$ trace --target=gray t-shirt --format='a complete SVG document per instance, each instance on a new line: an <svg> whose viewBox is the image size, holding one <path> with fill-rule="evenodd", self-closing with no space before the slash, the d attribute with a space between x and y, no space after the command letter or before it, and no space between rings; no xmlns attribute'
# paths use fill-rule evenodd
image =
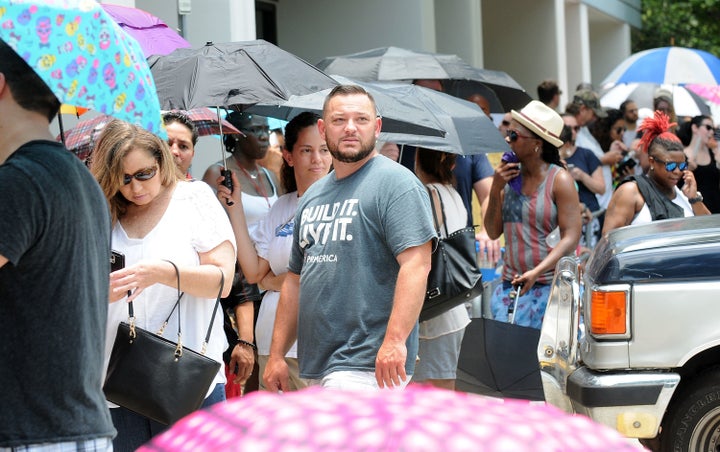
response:
<svg viewBox="0 0 720 452"><path fill-rule="evenodd" d="M422 184L409 170L386 158L376 156L350 176L337 181L334 171L313 185L301 198L295 223L293 246L289 270L300 275L300 294L298 328L298 352L300 375L304 378L319 379L331 372L345 370L374 371L376 355L383 340L393 304L393 298L399 267L396 256L410 247L422 245L436 237L428 195ZM417 349L417 325L407 340L406 372L412 375Z"/></svg>

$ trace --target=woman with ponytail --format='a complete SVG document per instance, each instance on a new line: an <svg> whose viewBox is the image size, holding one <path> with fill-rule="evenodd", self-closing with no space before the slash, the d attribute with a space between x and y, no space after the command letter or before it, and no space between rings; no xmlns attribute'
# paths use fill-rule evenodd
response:
<svg viewBox="0 0 720 452"><path fill-rule="evenodd" d="M629 225L644 224L657 220L711 214L703 202L702 194L697 190L697 185L693 174L689 169L682 142L671 130L676 124L670 122L669 117L661 111L655 111L654 117L646 118L638 129L644 133L640 143L641 151L647 153L650 166L646 175L629 177L620 184L613 194L607 210L603 230L604 234L616 228ZM681 179L684 183L681 191L677 186Z"/></svg>

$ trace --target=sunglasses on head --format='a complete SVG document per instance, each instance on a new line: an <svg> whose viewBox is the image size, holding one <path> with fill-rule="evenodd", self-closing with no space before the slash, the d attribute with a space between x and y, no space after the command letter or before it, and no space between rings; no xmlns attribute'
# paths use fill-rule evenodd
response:
<svg viewBox="0 0 720 452"><path fill-rule="evenodd" d="M688 164L687 161L681 162L680 163L676 162L667 162L659 159L655 157L651 157L653 160L662 164L666 166L665 167L666 171L671 172L678 168L681 170L679 171L684 171L688 168Z"/></svg>
<svg viewBox="0 0 720 452"><path fill-rule="evenodd" d="M510 142L516 142L519 138L530 139L536 139L536 137L525 135L523 135L512 129L508 129L506 133L509 138Z"/></svg>
<svg viewBox="0 0 720 452"><path fill-rule="evenodd" d="M133 178L139 181L146 181L152 179L156 174L158 169L156 165L152 167L143 169L131 175L127 174L123 174L123 184L126 185L130 184Z"/></svg>

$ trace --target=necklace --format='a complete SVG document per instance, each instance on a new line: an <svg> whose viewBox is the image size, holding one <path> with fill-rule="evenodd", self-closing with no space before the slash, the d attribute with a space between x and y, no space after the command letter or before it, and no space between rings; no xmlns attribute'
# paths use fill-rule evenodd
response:
<svg viewBox="0 0 720 452"><path fill-rule="evenodd" d="M254 176L247 171L244 167L238 165L241 170L249 179L252 185L255 189L257 193L263 197L266 201L269 209L271 206L267 193L264 187L264 182L263 184L261 180L259 185L257 181L256 181L260 173L259 168L256 168L256 173Z"/></svg>

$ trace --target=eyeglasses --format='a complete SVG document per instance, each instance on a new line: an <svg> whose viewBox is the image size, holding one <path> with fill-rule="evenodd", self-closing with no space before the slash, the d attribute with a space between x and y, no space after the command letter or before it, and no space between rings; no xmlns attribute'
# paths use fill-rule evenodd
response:
<svg viewBox="0 0 720 452"><path fill-rule="evenodd" d="M519 134L516 130L508 129L506 133L510 140L510 142L516 142L519 138L530 139L536 139L535 137L526 135Z"/></svg>
<svg viewBox="0 0 720 452"><path fill-rule="evenodd" d="M715 130L713 126L708 124L702 124L702 126L706 128L708 131L713 132Z"/></svg>
<svg viewBox="0 0 720 452"><path fill-rule="evenodd" d="M131 175L127 174L123 174L123 184L126 185L130 184L133 178L139 181L146 181L152 179L156 174L158 169L156 165L150 168L146 168L135 173Z"/></svg>
<svg viewBox="0 0 720 452"><path fill-rule="evenodd" d="M665 169L669 172L673 172L677 167L681 170L679 171L684 171L688 168L688 164L687 161L681 162L667 162L659 159L655 157L651 157L653 160L662 164L665 165Z"/></svg>
<svg viewBox="0 0 720 452"><path fill-rule="evenodd" d="M510 121L504 120L502 120L501 124L506 127L508 127L510 125Z"/></svg>

